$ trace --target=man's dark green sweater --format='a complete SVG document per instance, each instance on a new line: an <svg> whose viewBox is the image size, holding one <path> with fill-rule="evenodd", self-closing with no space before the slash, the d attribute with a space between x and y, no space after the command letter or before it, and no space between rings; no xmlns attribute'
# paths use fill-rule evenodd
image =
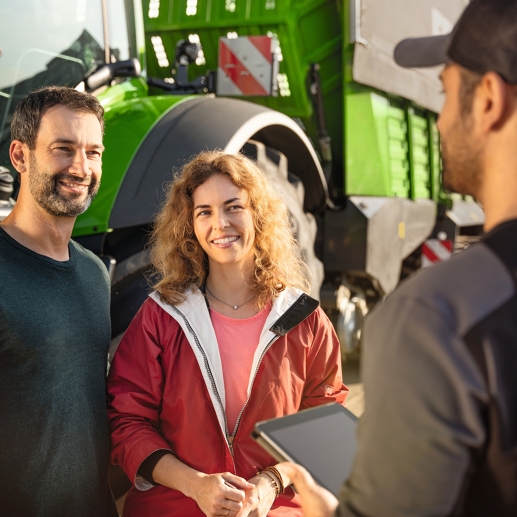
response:
<svg viewBox="0 0 517 517"><path fill-rule="evenodd" d="M102 261L73 241L69 245L69 261L59 262L31 251L0 230L0 515L12 517L56 517L60 516L97 517L106 515L107 478L109 441L105 402L105 379L110 333L109 306L109 279Z"/></svg>

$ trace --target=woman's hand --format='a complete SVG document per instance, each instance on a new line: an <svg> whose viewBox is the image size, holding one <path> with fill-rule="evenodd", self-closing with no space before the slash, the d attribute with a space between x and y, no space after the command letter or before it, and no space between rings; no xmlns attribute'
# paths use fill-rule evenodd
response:
<svg viewBox="0 0 517 517"><path fill-rule="evenodd" d="M243 507L237 515L237 517L266 517L276 497L276 491L271 479L267 474L261 473L249 480L249 483L253 485L252 491L247 491L246 498Z"/></svg>
<svg viewBox="0 0 517 517"><path fill-rule="evenodd" d="M230 473L205 474L195 470L179 460L172 454L167 454L158 461L152 472L152 477L155 482L180 491L186 496L194 499L200 508L207 517L222 517L227 516L234 517L243 507L247 491L253 490L254 486L242 478Z"/></svg>
<svg viewBox="0 0 517 517"><path fill-rule="evenodd" d="M230 473L212 474L203 474L199 473L196 482L193 484L191 493L186 494L194 499L200 508L207 517L228 516L233 517L243 508L243 504L246 498L246 491L250 491L254 489L253 485L244 479Z"/></svg>

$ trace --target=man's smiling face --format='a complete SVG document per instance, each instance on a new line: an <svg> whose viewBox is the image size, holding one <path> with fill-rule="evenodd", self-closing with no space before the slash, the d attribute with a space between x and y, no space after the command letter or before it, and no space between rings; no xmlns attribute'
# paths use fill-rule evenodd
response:
<svg viewBox="0 0 517 517"><path fill-rule="evenodd" d="M29 189L34 200L48 213L55 216L74 217L82 213L86 210L97 193L100 184L103 146L102 141L102 131L98 120L94 114L73 111L61 106L56 106L48 110L42 117L36 141L35 149L30 151L29 170Z"/></svg>

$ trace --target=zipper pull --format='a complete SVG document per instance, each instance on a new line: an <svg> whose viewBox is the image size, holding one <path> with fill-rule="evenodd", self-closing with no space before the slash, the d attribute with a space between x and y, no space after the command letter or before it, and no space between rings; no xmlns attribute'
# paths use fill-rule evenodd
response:
<svg viewBox="0 0 517 517"><path fill-rule="evenodd" d="M227 439L230 451L232 456L234 455L233 445L234 437L233 435L227 435Z"/></svg>

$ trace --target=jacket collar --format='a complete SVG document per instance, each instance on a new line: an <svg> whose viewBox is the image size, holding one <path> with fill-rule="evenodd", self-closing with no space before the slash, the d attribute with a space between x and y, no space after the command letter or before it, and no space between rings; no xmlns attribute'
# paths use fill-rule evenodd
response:
<svg viewBox="0 0 517 517"><path fill-rule="evenodd" d="M215 332L212 325L209 311L202 293L196 288L186 293L185 301L174 306L162 301L156 292L151 293L150 297L165 311L176 320L181 327L195 355L206 385L224 435L227 435L225 411L226 406L223 369ZM303 321L318 307L319 303L299 289L287 288L273 300L272 307L264 325L254 357L248 385L248 396L249 396L256 371L265 352L278 337L285 335Z"/></svg>

